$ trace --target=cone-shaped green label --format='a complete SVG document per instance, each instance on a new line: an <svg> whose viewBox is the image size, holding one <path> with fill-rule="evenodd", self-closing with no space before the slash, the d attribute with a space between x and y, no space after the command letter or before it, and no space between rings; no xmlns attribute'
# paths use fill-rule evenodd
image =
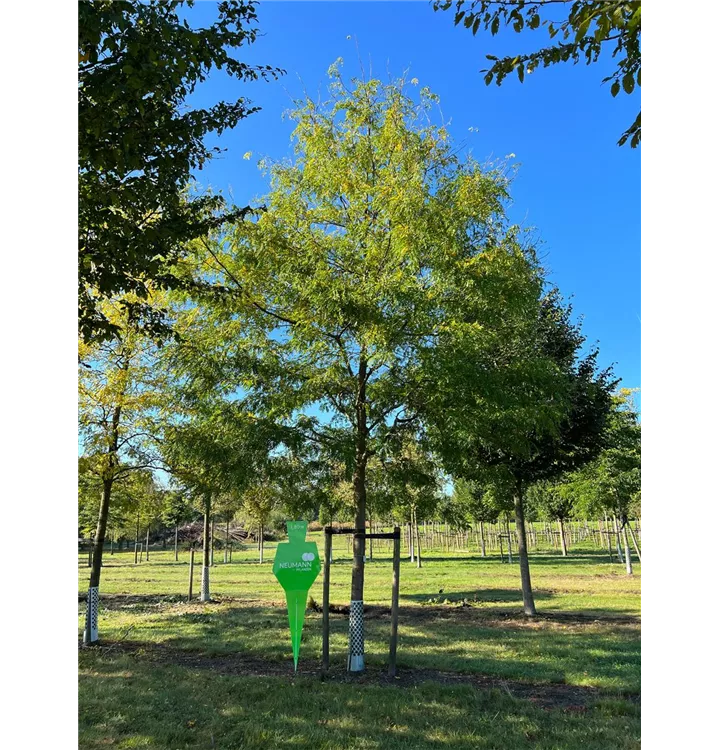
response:
<svg viewBox="0 0 718 750"><path fill-rule="evenodd" d="M278 544L273 568L273 572L284 589L287 602L295 672L297 667L301 637L309 589L319 573L321 566L316 543L305 541L307 521L287 521L289 542Z"/></svg>

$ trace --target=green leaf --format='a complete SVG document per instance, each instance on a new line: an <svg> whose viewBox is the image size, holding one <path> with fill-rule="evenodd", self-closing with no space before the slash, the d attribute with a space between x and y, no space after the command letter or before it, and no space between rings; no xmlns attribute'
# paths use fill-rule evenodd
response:
<svg viewBox="0 0 718 750"><path fill-rule="evenodd" d="M624 91L628 94L632 93L634 89L634 79L632 73L628 73L623 76L622 83Z"/></svg>
<svg viewBox="0 0 718 750"><path fill-rule="evenodd" d="M586 35L590 26L591 22L591 17L582 22L578 28L576 34L576 41L581 41Z"/></svg>
<svg viewBox="0 0 718 750"><path fill-rule="evenodd" d="M613 97L617 96L620 90L620 85L618 81L614 81L612 85L610 90Z"/></svg>

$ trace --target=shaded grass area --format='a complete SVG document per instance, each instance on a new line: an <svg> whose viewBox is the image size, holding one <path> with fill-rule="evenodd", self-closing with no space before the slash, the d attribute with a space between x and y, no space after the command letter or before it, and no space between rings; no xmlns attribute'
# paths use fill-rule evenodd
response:
<svg viewBox="0 0 718 750"><path fill-rule="evenodd" d="M637 624L593 621L579 623L547 620L529 621L522 618L497 618L493 613L467 608L435 607L405 607L400 614L398 668L445 670L488 675L521 681L598 687L615 692L636 693L640 688L640 634ZM101 636L112 641L126 639L210 654L237 654L269 661L290 663L291 649L285 608L233 601L185 604L160 601L121 605L103 612ZM368 611L365 630L367 663L376 666L386 665L390 624L388 610ZM318 663L321 657L321 614L308 612L302 636L301 663ZM348 618L342 614L330 615L330 649L334 665L345 663L348 638Z"/></svg>
<svg viewBox="0 0 718 750"><path fill-rule="evenodd" d="M407 689L383 685L328 683L301 676L290 678L228 675L158 663L126 654L107 654L91 649L80 651L80 747L90 749L111 746L119 748L256 748L260 747L326 750L341 748L439 748L462 749L534 748L570 750L638 749L638 706L615 699L598 699L589 706L548 711L500 690L481 690L469 685L445 685L427 681Z"/></svg>
<svg viewBox="0 0 718 750"><path fill-rule="evenodd" d="M271 571L274 548L267 544L263 566L256 561L256 550L234 551L232 563L225 564L220 551L211 572L212 603L186 602L189 554L150 550L150 560L134 566L131 551L106 556L102 574L100 628L104 646L80 650L80 747L223 748L285 747L298 748L553 748L560 750L639 747L640 633L640 576L626 577L624 569L598 550L576 549L568 559L549 552L530 557L539 617L532 621L522 615L519 566L473 552L425 554L421 571L402 559L398 661L399 681L387 683L391 567L388 550L378 549L366 568L366 676L349 685L346 666L351 561L339 545L332 570L331 667L328 681L320 680L321 616L316 610L306 614L298 675L292 673L290 640L283 593ZM86 556L78 563L81 627L88 573ZM310 593L321 602L321 575ZM199 591L200 567L196 563L195 597Z"/></svg>

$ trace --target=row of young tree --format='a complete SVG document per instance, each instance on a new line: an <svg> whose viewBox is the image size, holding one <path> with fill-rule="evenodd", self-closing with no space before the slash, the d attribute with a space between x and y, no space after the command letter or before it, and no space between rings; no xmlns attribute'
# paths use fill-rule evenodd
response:
<svg viewBox="0 0 718 750"><path fill-rule="evenodd" d="M437 97L425 88L412 97L415 81L344 80L335 64L326 102L301 101L293 112L295 160L264 164L272 187L254 216L228 221L190 242L171 268L178 288L164 292L146 279L144 297L131 292L93 301L114 335L80 342L80 423L84 456L92 466L100 497L90 588L97 590L113 498L125 475L161 469L203 509L206 540L211 519L223 497L253 497L260 506L282 497L287 515L298 517L317 507L351 505L354 528L365 529L368 511L380 517L399 504L420 518L425 504L437 501L448 477L468 482L473 503L485 503L490 496L509 503L515 516L525 614L534 615L525 525L525 505L530 492L549 497L608 496L621 517L633 464L639 425L610 371L598 369L596 349L584 353L584 339L569 307L547 282L530 235L511 225L506 216L510 176L502 163L483 166L459 153L446 128L431 123ZM365 539L354 535L351 599L360 619L363 608ZM209 551L204 545L203 599L209 592ZM143 309L163 325L147 330ZM363 652L352 660L353 669L363 669Z"/></svg>
<svg viewBox="0 0 718 750"><path fill-rule="evenodd" d="M509 534L513 499L498 486L480 486L469 480L456 477L450 492L440 466L427 455L422 455L423 465L416 465L421 448L413 444L401 455L402 474L393 465L373 459L369 461L367 483L368 529L399 524L405 525L408 554L421 566L421 528L424 524L424 546L434 548L434 534L438 533L439 545L451 545L451 533L457 534L456 547L469 547L469 531L475 528L477 549L486 554L484 527L500 529L502 523ZM554 481L541 481L529 486L524 502L525 520L556 522L557 529L542 532L567 555L569 534L564 527L572 520L605 519L598 534L614 537L620 560L621 534L628 548L628 534L634 536L628 520L640 517L640 429L628 389L616 394L610 420L608 445L592 463ZM354 505L351 484L342 479L343 467L335 462L323 476L315 475L314 484L301 504L280 484L256 485L240 492L217 492L212 508L209 550L219 538L226 549L238 523L243 537L251 534L257 541L259 561L263 563L264 537L285 533L284 519L297 512L310 521L318 521L323 525L353 523ZM149 469L117 471L107 523L110 548L128 548L134 539L135 552L159 537L164 547L174 537L175 560L181 547L197 543L196 523L203 515L205 506L186 491L162 487ZM100 493L99 473L91 456L79 458L79 498L78 529L81 538L93 536L97 520L97 497ZM601 537L601 544L611 549L611 540ZM185 539L184 527L190 530L189 539ZM436 522L445 530L435 532ZM507 539L507 550L510 555L511 539ZM215 533L215 521L223 528Z"/></svg>

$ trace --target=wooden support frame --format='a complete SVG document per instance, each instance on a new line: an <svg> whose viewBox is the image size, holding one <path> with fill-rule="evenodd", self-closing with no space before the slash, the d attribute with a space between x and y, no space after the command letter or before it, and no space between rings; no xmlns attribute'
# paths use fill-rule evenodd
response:
<svg viewBox="0 0 718 750"><path fill-rule="evenodd" d="M322 622L323 629L322 640L322 675L328 674L329 666L329 601L331 576L332 542L332 535L351 534L367 539L394 539L393 556L393 564L390 645L389 650L389 678L396 677L396 658L398 638L399 580L400 566L401 528L395 525L393 532L385 533L371 533L367 534L365 530L350 528L335 529L328 525L324 530L325 535Z"/></svg>

